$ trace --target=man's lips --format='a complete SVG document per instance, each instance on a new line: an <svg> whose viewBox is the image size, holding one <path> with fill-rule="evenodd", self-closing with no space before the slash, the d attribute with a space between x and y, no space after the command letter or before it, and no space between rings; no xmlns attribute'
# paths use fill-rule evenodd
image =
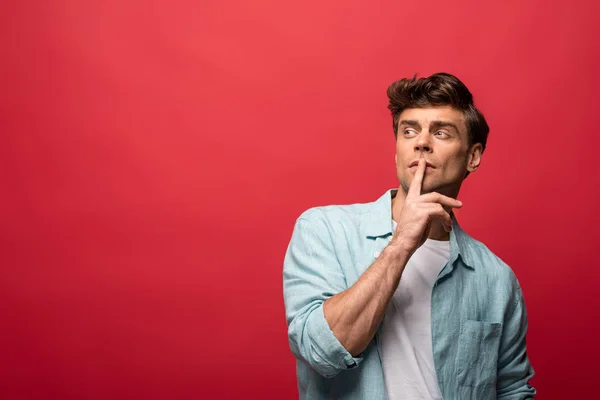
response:
<svg viewBox="0 0 600 400"><path fill-rule="evenodd" d="M418 166L419 160L416 160L410 163L409 168L415 167ZM435 168L431 163L427 161L426 164L426 166L431 168Z"/></svg>

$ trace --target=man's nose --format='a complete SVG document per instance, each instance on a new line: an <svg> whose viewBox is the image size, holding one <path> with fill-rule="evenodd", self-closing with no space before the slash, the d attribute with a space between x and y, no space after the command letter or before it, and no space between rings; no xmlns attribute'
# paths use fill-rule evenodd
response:
<svg viewBox="0 0 600 400"><path fill-rule="evenodd" d="M428 132L421 132L418 137L415 146L415 151L420 152L431 152L432 150L430 140L430 136Z"/></svg>

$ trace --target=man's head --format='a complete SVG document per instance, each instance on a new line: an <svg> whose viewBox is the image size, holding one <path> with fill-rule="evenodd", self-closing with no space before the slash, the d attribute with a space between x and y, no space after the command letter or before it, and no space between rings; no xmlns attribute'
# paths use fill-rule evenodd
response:
<svg viewBox="0 0 600 400"><path fill-rule="evenodd" d="M438 73L425 78L402 79L391 84L387 91L389 102L388 107L392 113L394 133L396 137L396 161L397 175L401 186L406 194L414 176L418 159L425 158L428 162L422 189L422 193L435 191L451 196L456 196L463 181L469 173L475 171L479 166L482 154L485 149L489 128L481 112L474 107L472 95L464 84L454 76L446 73Z"/></svg>

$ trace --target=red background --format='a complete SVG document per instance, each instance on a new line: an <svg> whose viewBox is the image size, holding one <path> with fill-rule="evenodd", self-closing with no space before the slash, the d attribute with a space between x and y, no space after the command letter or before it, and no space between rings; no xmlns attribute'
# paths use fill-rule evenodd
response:
<svg viewBox="0 0 600 400"><path fill-rule="evenodd" d="M462 226L511 265L522 283L530 315L529 352L538 376L533 381L543 399L590 398L596 390L600 349L596 338L600 304L596 282L600 276L597 154L600 77L598 3L593 1L460 2L324 1L95 1L12 1L3 3L0 19L0 184L0 350L0 398L5 399L70 399L297 398L294 361L287 344L282 294L282 261L296 216L313 205L373 201L395 184L394 143L385 93L388 84L402 77L444 71L454 73L468 85L492 127L481 170L468 179L460 196L466 206L457 213Z"/></svg>

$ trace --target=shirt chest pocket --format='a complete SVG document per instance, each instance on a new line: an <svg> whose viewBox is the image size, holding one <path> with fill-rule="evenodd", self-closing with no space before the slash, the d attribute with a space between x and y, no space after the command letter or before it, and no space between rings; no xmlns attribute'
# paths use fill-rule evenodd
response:
<svg viewBox="0 0 600 400"><path fill-rule="evenodd" d="M472 320L465 320L461 326L458 343L457 362L458 384L471 387L491 386L495 387L497 376L497 367L499 348L502 331L502 323L487 322Z"/></svg>

